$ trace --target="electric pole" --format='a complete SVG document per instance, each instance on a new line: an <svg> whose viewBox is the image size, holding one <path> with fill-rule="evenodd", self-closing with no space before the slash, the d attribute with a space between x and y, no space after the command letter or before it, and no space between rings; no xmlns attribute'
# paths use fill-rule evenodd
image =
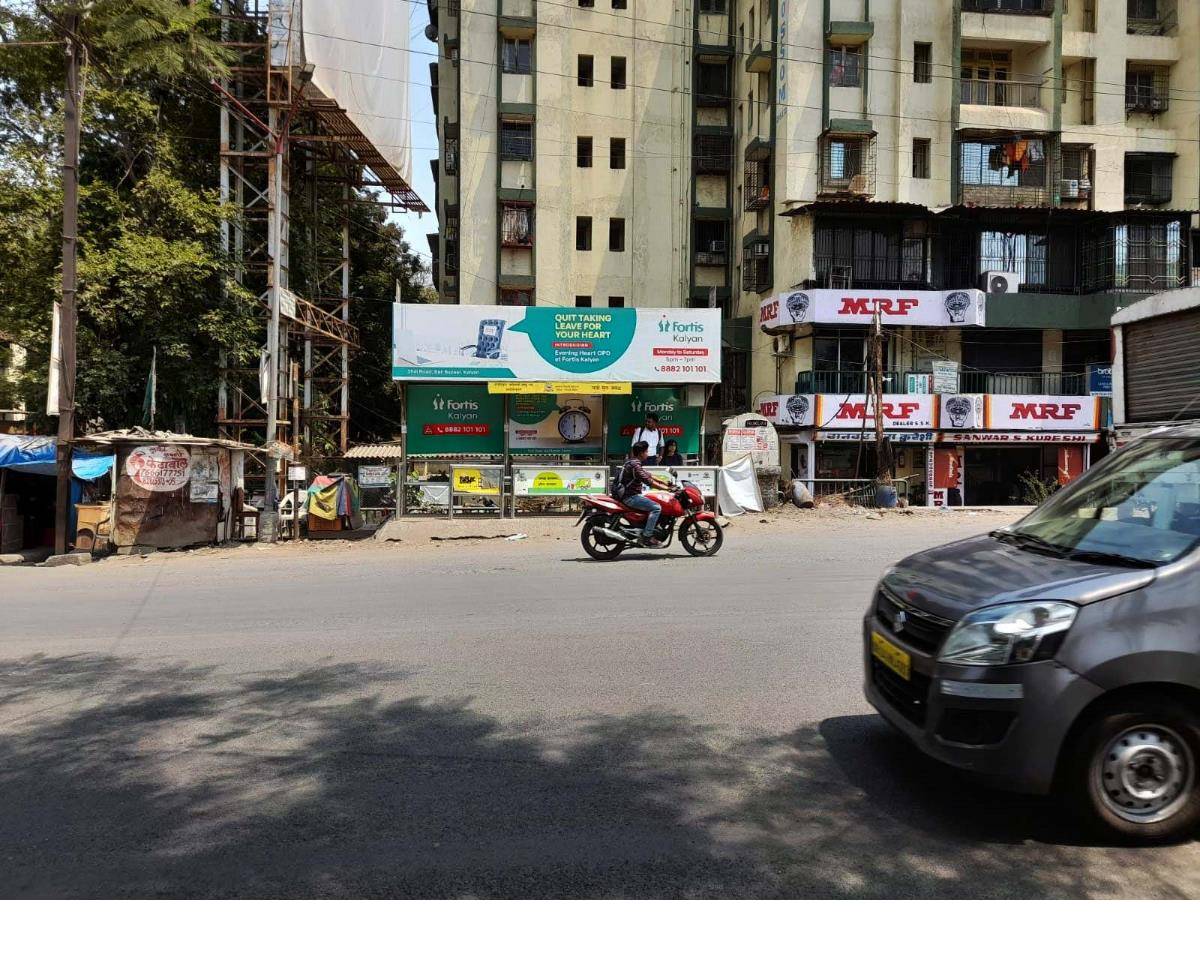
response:
<svg viewBox="0 0 1200 980"><path fill-rule="evenodd" d="M62 554L69 550L68 531L71 507L72 447L75 425L75 392L76 370L78 193L79 179L78 171L82 97L81 82L82 66L86 53L78 41L79 14L72 12L65 17L66 75L62 177L63 196L62 265L62 290L60 324L60 345L59 419L56 460L57 490L55 518L55 553Z"/></svg>
<svg viewBox="0 0 1200 980"><path fill-rule="evenodd" d="M871 329L870 360L870 396L873 400L876 456L876 480L883 485L891 485L893 475L890 448L884 436L883 415L883 389L884 385L883 364L883 339L881 315L877 306L874 315Z"/></svg>

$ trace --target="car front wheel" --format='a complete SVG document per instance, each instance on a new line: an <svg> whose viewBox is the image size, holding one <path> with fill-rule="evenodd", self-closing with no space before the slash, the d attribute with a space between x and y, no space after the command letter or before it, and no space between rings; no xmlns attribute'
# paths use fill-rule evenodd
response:
<svg viewBox="0 0 1200 980"><path fill-rule="evenodd" d="M1089 723L1074 744L1064 789L1091 827L1105 837L1140 843L1158 843L1178 839L1200 824L1200 786L1197 781L1197 763L1200 758L1200 721L1194 712L1167 698L1135 698L1116 705Z"/></svg>

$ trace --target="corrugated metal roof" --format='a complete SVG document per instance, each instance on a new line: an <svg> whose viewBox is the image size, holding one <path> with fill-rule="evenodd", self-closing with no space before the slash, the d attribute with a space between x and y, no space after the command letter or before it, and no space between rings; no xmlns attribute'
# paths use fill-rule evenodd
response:
<svg viewBox="0 0 1200 980"><path fill-rule="evenodd" d="M397 443L363 445L352 447L346 453L344 459L366 459L373 460L404 459L403 445Z"/></svg>

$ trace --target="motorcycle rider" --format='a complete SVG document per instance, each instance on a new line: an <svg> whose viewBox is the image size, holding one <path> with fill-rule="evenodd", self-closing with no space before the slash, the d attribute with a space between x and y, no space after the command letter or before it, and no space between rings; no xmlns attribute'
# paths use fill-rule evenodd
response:
<svg viewBox="0 0 1200 980"><path fill-rule="evenodd" d="M654 541L653 536L662 508L658 502L644 495L642 491L647 485L660 489L671 489L668 482L655 477L646 471L645 466L649 451L648 442L639 439L631 448L630 455L624 464L617 483L620 488L620 500L625 506L648 513L647 521L641 534L641 544L646 547L664 547L666 543Z"/></svg>

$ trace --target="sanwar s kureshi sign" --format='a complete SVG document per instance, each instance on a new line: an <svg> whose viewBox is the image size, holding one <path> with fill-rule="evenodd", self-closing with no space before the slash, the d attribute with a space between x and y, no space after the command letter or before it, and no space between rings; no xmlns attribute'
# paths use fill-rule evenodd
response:
<svg viewBox="0 0 1200 980"><path fill-rule="evenodd" d="M606 381L690 383L720 382L721 309L598 308L523 307L422 304L394 304L392 379L418 381L507 379L529 381Z"/></svg>
<svg viewBox="0 0 1200 980"><path fill-rule="evenodd" d="M759 326L769 332L783 332L798 324L870 324L877 309L883 323L929 327L985 326L985 294L977 289L935 291L811 289L786 292L769 298L760 304Z"/></svg>

